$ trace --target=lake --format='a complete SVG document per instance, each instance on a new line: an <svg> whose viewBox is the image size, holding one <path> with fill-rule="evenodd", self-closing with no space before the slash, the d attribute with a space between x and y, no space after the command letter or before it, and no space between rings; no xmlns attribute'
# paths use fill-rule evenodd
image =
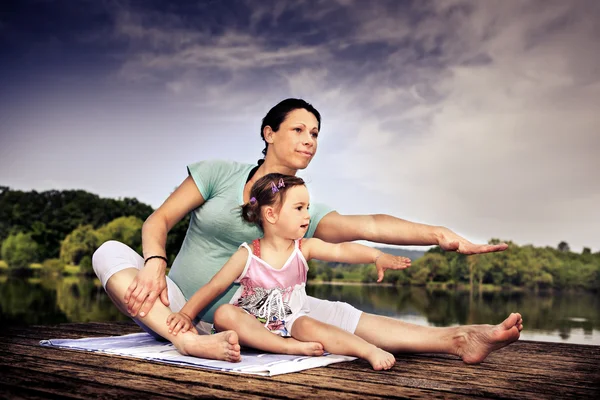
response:
<svg viewBox="0 0 600 400"><path fill-rule="evenodd" d="M351 285L310 284L307 289L308 294L319 298L346 302L366 312L384 315L420 325L445 326L501 322L510 312L520 311L524 320L524 329L521 339L580 344L600 345L600 295L584 292L548 293L516 292L475 293L452 291L428 291L423 288ZM31 278L0 276L0 327L23 325L97 321L121 321L128 320L114 306L96 279L81 277L47 278Z"/></svg>

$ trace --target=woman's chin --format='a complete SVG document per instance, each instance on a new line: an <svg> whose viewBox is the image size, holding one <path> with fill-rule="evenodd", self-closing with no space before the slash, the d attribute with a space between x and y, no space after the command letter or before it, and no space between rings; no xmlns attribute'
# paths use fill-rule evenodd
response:
<svg viewBox="0 0 600 400"><path fill-rule="evenodd" d="M295 169L301 170L307 168L310 163L311 159L304 159L306 160L301 160L295 163Z"/></svg>

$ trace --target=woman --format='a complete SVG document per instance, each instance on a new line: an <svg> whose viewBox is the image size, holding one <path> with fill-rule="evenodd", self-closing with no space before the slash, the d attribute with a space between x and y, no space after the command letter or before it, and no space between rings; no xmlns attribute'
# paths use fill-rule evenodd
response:
<svg viewBox="0 0 600 400"><path fill-rule="evenodd" d="M106 242L95 253L93 259L94 269L110 297L120 310L127 313L147 331L170 340L183 354L234 361L240 360L237 334L233 330L216 335L197 335L190 331L174 336L168 333L166 321L172 311L179 311L191 295L210 280L242 242L250 241L260 236L259 228L244 223L236 208L248 202L250 189L257 180L269 173L276 172L291 175L307 167L317 151L321 115L308 103L299 99L287 99L272 108L262 121L261 136L265 142L264 157L257 166L221 161L205 161L188 166L189 175L171 195L145 222L142 229L143 259L127 246L115 241ZM311 314L315 319L340 327L389 352L438 352L458 355L467 363L480 363L489 353L518 339L523 323L520 314L512 314L500 324L439 328L419 326L385 317L363 313L348 304L309 298ZM314 204L310 208L311 218L306 237L316 237L329 242L364 240L380 243L403 245L438 245L445 250L473 254L506 250L507 244L475 245L446 228L414 223L386 215L342 215L322 205ZM166 262L165 245L168 231L189 212L192 212L189 229L168 277L165 277ZM200 331L207 332L215 309L229 300L238 287L233 287L201 314L197 327Z"/></svg>

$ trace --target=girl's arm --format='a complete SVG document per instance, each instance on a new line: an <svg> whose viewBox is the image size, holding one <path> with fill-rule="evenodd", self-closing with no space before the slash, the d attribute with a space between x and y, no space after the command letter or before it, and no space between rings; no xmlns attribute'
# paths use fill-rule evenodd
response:
<svg viewBox="0 0 600 400"><path fill-rule="evenodd" d="M245 267L248 257L248 251L244 248L240 248L232 256L221 269L207 284L203 286L189 299L180 312L186 315L192 320L208 305L219 295L229 287L242 273Z"/></svg>
<svg viewBox="0 0 600 400"><path fill-rule="evenodd" d="M190 175L181 184L157 210L147 218L142 227L142 233L143 255L144 259L154 255L167 257L165 248L168 231L187 214L192 210L202 205L205 201ZM146 315L159 297L165 306L169 305L166 281L165 277L166 261L155 258L148 261L144 267L138 273L128 288L124 297L124 301L128 306L128 310L132 316L136 316L139 310L142 317Z"/></svg>
<svg viewBox="0 0 600 400"><path fill-rule="evenodd" d="M509 246L504 243L493 245L482 245L474 244L445 227L422 224L412 222L384 214L364 215L342 215L334 211L324 216L319 222L314 236L329 242L335 243L358 240L367 240L378 243L401 245L438 245L446 251L456 251L463 254L473 254L502 251Z"/></svg>
<svg viewBox="0 0 600 400"><path fill-rule="evenodd" d="M411 266L410 259L385 253L377 249L355 243L350 243L346 242L337 244L325 242L316 238L312 238L303 240L302 249L303 254L307 260L315 258L324 261L333 261L354 264L371 263L375 264L378 275L377 283L383 280L385 271L388 269L398 270L407 268Z"/></svg>
<svg viewBox="0 0 600 400"><path fill-rule="evenodd" d="M329 243L316 238L304 239L302 243L302 250L303 254L307 260L316 259L324 261L346 263L352 264L375 263L376 260L383 252L374 248L355 243L344 242L342 243Z"/></svg>

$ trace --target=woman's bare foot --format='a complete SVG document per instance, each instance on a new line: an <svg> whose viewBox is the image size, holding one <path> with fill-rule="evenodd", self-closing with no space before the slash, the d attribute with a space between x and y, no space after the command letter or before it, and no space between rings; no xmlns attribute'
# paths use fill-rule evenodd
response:
<svg viewBox="0 0 600 400"><path fill-rule="evenodd" d="M234 331L226 331L211 335L198 335L191 332L187 332L182 335L177 335L180 340L174 340L173 343L181 354L204 358L234 362L238 362L241 360L240 353L240 347L237 333Z"/></svg>
<svg viewBox="0 0 600 400"><path fill-rule="evenodd" d="M392 354L377 347L373 345L371 345L370 349L363 357L370 363L374 370L387 370L391 368L395 363L395 358Z"/></svg>
<svg viewBox="0 0 600 400"><path fill-rule="evenodd" d="M286 343L285 352L287 354L299 355L314 356L319 356L323 355L324 351L322 344L317 342L303 342L293 338L285 338Z"/></svg>
<svg viewBox="0 0 600 400"><path fill-rule="evenodd" d="M503 322L497 325L475 325L460 327L459 332L454 338L455 348L455 353L462 358L465 363L470 364L477 364L482 362L490 353L508 345L513 342L519 339L521 329L523 329L522 318L519 313L512 313Z"/></svg>

